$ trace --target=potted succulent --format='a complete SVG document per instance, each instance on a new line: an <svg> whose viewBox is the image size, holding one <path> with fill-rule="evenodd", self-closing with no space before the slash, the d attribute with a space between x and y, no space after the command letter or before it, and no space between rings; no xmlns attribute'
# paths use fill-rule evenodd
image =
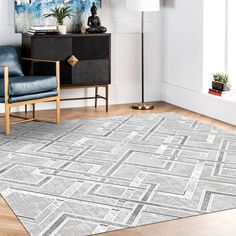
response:
<svg viewBox="0 0 236 236"><path fill-rule="evenodd" d="M53 9L51 9L51 13L47 14L44 14L45 19L46 18L50 17L54 17L57 21L58 32L61 34L65 34L67 33L66 26L64 23L64 21L67 17L70 18L71 18L72 14L72 10L73 11L70 7L66 6L61 6L63 7L56 7Z"/></svg>
<svg viewBox="0 0 236 236"><path fill-rule="evenodd" d="M229 78L227 74L217 73L213 75L212 88L213 89L215 89L221 91L230 91L231 87L229 80Z"/></svg>

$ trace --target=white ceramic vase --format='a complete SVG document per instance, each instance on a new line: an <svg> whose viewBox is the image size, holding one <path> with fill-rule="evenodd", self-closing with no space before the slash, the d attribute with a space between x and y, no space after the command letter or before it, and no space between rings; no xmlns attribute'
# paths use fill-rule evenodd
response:
<svg viewBox="0 0 236 236"><path fill-rule="evenodd" d="M67 30L66 25L58 25L58 31L61 35L65 35L67 32Z"/></svg>

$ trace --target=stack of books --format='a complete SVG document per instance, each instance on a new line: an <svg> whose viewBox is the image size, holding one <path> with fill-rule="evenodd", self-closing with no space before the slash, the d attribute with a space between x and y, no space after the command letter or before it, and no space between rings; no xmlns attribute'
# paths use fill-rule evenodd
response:
<svg viewBox="0 0 236 236"><path fill-rule="evenodd" d="M236 91L235 90L233 91L234 90L226 91L222 91L215 89L210 88L208 92L210 94L223 97L224 96L231 96L236 95Z"/></svg>
<svg viewBox="0 0 236 236"><path fill-rule="evenodd" d="M28 34L34 35L38 36L36 35L54 35L58 34L58 31L56 26L32 26L28 32Z"/></svg>

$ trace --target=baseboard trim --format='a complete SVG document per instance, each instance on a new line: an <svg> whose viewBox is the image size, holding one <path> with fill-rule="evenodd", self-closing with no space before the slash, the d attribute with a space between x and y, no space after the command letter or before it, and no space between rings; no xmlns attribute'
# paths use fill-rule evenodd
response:
<svg viewBox="0 0 236 236"><path fill-rule="evenodd" d="M229 99L218 97L200 92L181 87L171 84L163 83L162 90L163 88L162 95L162 100L168 103L196 112L210 117L236 126L236 103Z"/></svg>

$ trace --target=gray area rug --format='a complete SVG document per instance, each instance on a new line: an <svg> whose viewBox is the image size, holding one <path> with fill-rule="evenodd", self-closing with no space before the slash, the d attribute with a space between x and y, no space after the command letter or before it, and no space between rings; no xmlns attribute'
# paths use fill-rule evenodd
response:
<svg viewBox="0 0 236 236"><path fill-rule="evenodd" d="M215 127L184 118L172 113L162 113L143 116L132 116L68 121L59 126L45 123L29 123L16 126L12 129L12 137L0 136L0 191L10 206L32 236L44 235L71 236L87 235L134 226L192 216L236 207L236 134L221 130Z"/></svg>

